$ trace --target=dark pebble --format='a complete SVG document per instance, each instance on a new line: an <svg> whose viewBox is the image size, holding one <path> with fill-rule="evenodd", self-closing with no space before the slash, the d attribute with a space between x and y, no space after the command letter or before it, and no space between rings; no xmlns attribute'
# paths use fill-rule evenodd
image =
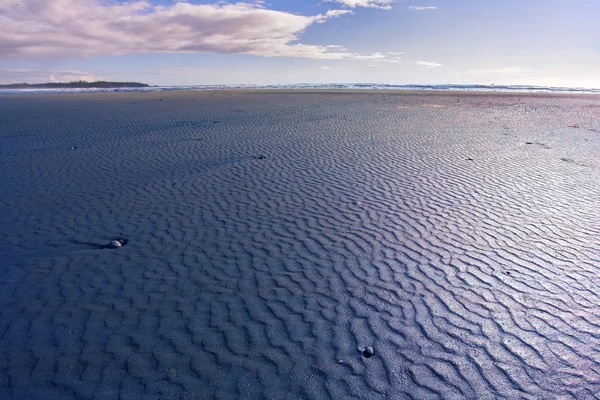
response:
<svg viewBox="0 0 600 400"><path fill-rule="evenodd" d="M367 358L371 358L374 354L374 349L371 347L367 347L363 352L363 357Z"/></svg>
<svg viewBox="0 0 600 400"><path fill-rule="evenodd" d="M256 157L257 160L261 160L266 159L266 156L262 155L260 155Z"/></svg>

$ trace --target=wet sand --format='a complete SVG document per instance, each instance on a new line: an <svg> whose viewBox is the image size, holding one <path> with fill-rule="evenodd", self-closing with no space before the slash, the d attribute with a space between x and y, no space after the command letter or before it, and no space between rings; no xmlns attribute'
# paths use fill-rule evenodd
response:
<svg viewBox="0 0 600 400"><path fill-rule="evenodd" d="M229 91L217 92L109 93L0 96L0 398L23 399L118 398L127 399L259 398L278 399L595 398L600 390L600 96L443 93L421 92Z"/></svg>

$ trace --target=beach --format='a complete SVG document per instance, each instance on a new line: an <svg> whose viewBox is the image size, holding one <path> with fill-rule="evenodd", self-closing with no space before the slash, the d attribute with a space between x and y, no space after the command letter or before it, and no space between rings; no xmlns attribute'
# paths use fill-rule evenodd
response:
<svg viewBox="0 0 600 400"><path fill-rule="evenodd" d="M7 399L259 399L277 399L600 398L600 95L402 91L231 90L221 91L0 95L0 398ZM106 245L122 239L117 249Z"/></svg>

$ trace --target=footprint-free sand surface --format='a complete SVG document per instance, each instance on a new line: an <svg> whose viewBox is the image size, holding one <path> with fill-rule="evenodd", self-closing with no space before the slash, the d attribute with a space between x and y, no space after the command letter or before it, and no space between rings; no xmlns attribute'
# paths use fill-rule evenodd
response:
<svg viewBox="0 0 600 400"><path fill-rule="evenodd" d="M0 399L279 399L592 398L600 396L600 96L403 92L220 92L109 93L0 96ZM373 347L373 357L363 356L366 347Z"/></svg>

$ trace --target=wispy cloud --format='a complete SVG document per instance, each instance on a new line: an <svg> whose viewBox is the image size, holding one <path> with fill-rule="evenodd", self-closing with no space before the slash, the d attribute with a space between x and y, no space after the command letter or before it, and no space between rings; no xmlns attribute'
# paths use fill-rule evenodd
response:
<svg viewBox="0 0 600 400"><path fill-rule="evenodd" d="M322 70L329 70L330 68L330 66L323 66L319 68Z"/></svg>
<svg viewBox="0 0 600 400"><path fill-rule="evenodd" d="M426 10L434 10L438 8L435 6L409 6L408 8L412 10L419 10L417 11Z"/></svg>
<svg viewBox="0 0 600 400"><path fill-rule="evenodd" d="M265 2L196 4L181 1L168 5L152 5L148 0L135 0L121 3L101 0L19 0L18 4L7 4L0 7L0 22L2 29L0 36L0 58L55 57L86 57L98 55L116 55L142 53L166 53L187 52L233 54L245 54L269 57L296 57L322 59L341 59L370 60L380 57L379 53L369 55L353 53L340 46L330 45L312 45L300 43L300 36L309 26L351 13L351 10L330 10L322 14L307 16L268 9ZM393 0L343 0L343 4L354 6L386 7Z"/></svg>
<svg viewBox="0 0 600 400"><path fill-rule="evenodd" d="M502 68L482 69L470 69L466 71L467 74L480 75L496 75L500 74L505 75L519 74L523 73L534 72L535 70L530 69L526 69L519 67L506 67Z"/></svg>
<svg viewBox="0 0 600 400"><path fill-rule="evenodd" d="M102 77L94 73L86 71L68 70L41 70L21 68L19 69L0 69L0 82L5 83L20 83L24 82L33 83L58 82L66 82L83 80L88 81L93 81L102 80Z"/></svg>
<svg viewBox="0 0 600 400"><path fill-rule="evenodd" d="M401 59L400 55L404 53L400 52L388 52L384 53L379 52L369 55L357 55L356 58L357 60L370 61L371 64L378 62L393 63L397 64L401 63Z"/></svg>
<svg viewBox="0 0 600 400"><path fill-rule="evenodd" d="M192 75L203 74L207 73L207 71L202 69L183 67L179 67L181 68L159 69L154 71L154 72L159 74L176 75Z"/></svg>
<svg viewBox="0 0 600 400"><path fill-rule="evenodd" d="M441 67L442 65L443 64L433 62L419 61L418 62L417 60L416 65L425 67L426 68L432 68Z"/></svg>
<svg viewBox="0 0 600 400"><path fill-rule="evenodd" d="M17 69L14 69L0 70L0 73L16 74L20 74L27 73L35 72L37 70L32 69L21 68Z"/></svg>
<svg viewBox="0 0 600 400"><path fill-rule="evenodd" d="M326 0L330 2L335 2L352 8L361 7L370 8L391 9L391 4L398 0Z"/></svg>
<svg viewBox="0 0 600 400"><path fill-rule="evenodd" d="M370 55L359 55L358 54L357 59L361 60L370 61L374 61L385 60L387 56L382 53L378 52Z"/></svg>

